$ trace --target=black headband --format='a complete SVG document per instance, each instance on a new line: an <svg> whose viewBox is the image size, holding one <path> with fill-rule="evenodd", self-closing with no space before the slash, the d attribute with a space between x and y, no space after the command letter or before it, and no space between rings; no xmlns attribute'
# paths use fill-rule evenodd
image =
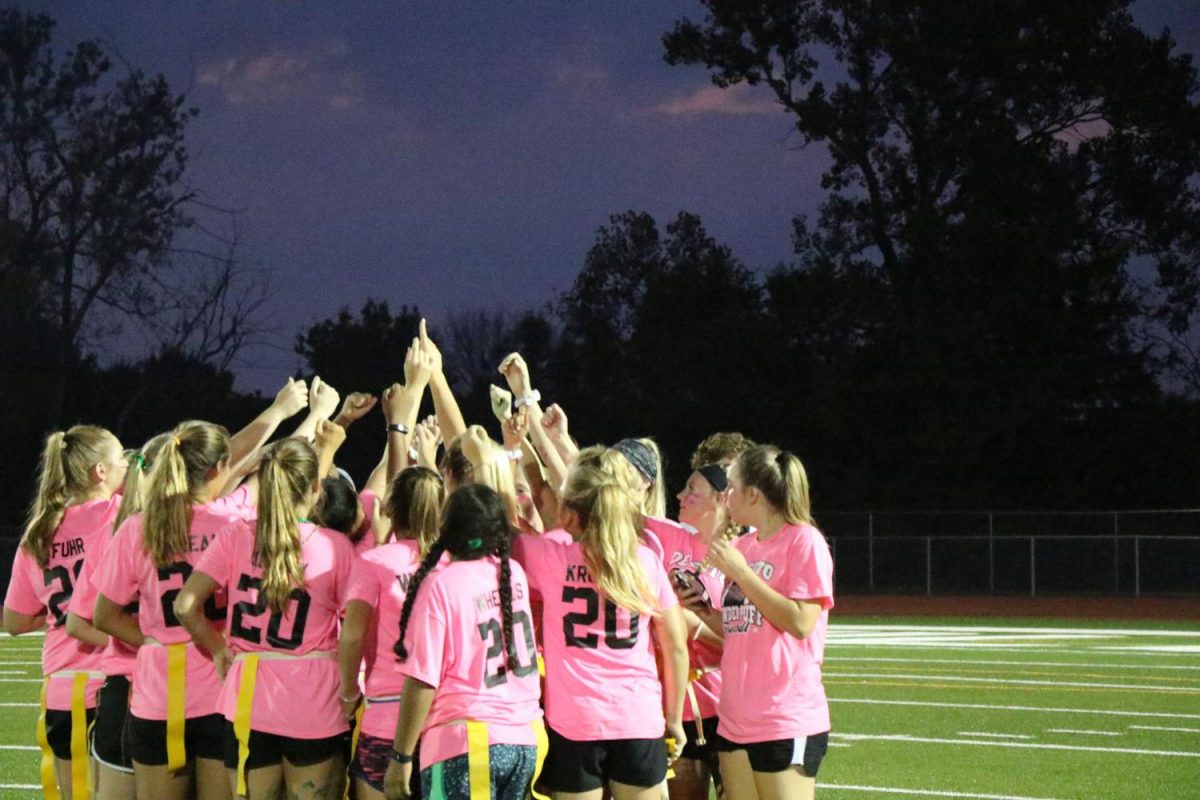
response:
<svg viewBox="0 0 1200 800"><path fill-rule="evenodd" d="M653 483L657 477L657 468L656 459L653 452L649 446L635 439L627 438L616 443L613 448L622 454L637 471L647 480Z"/></svg>
<svg viewBox="0 0 1200 800"><path fill-rule="evenodd" d="M698 468L697 472L704 477L707 482L717 491L724 491L728 485L728 477L724 468L718 464L708 464Z"/></svg>

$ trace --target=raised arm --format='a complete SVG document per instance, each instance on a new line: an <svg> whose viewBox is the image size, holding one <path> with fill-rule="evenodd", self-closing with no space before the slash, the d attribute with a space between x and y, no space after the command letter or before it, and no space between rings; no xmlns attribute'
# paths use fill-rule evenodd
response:
<svg viewBox="0 0 1200 800"><path fill-rule="evenodd" d="M336 389L330 385L322 381L319 376L315 376L309 389L308 404L309 413L293 433L295 437L302 438L312 441L314 437L319 423L323 420L328 420L337 408L340 398Z"/></svg>
<svg viewBox="0 0 1200 800"><path fill-rule="evenodd" d="M498 369L505 378L513 394L513 414L525 417L530 438L533 445L549 473L551 488L557 498L566 479L568 468L566 462L550 440L544 426L539 394L532 390L528 367L519 353L512 353L503 360Z"/></svg>
<svg viewBox="0 0 1200 800"><path fill-rule="evenodd" d="M422 319L419 325L419 338L421 351L430 357L432 370L429 385L432 400L444 440L449 442L466 431L467 426L445 375L442 354L435 344L428 336L426 320Z"/></svg>
<svg viewBox="0 0 1200 800"><path fill-rule="evenodd" d="M293 416L308 405L308 392L306 383L302 380L295 380L289 377L287 383L281 388L268 408L246 426L230 438L231 485L225 488L233 489L253 464L257 452L276 430L283 421Z"/></svg>

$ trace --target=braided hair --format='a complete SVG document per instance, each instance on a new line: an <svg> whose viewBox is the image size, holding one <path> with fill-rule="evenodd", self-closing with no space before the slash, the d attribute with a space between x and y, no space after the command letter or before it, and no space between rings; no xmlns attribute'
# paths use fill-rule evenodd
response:
<svg viewBox="0 0 1200 800"><path fill-rule="evenodd" d="M486 485L476 483L461 486L450 495L443 510L439 536L413 576L401 612L399 637L393 650L401 662L409 657L404 642L414 603L423 580L436 566L444 552L449 552L453 559L461 561L475 560L491 555L499 557L498 578L502 632L508 670L515 670L519 665L514 646L510 554L510 545L513 532L505 504L497 493Z"/></svg>

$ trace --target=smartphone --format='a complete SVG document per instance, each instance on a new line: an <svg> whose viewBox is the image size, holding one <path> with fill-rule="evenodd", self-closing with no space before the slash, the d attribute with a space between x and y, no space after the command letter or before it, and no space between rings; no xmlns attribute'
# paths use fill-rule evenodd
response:
<svg viewBox="0 0 1200 800"><path fill-rule="evenodd" d="M710 598L708 592L696 574L688 570L675 567L670 570L669 575L675 588L681 592L696 591L705 605L710 604Z"/></svg>

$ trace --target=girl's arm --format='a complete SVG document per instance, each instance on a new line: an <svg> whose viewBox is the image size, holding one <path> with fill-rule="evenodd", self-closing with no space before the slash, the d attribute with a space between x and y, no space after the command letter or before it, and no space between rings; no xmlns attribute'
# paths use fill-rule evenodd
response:
<svg viewBox="0 0 1200 800"><path fill-rule="evenodd" d="M444 372L442 354L435 344L428 336L426 321L422 319L419 324L419 344L421 352L429 358L431 369L429 385L431 396L444 441L449 442L466 431L467 426Z"/></svg>
<svg viewBox="0 0 1200 800"><path fill-rule="evenodd" d="M743 555L729 540L719 539L709 545L708 558L710 563L726 575L727 579L736 582L747 599L754 605L764 618L778 629L799 639L804 639L811 633L820 616L822 605L815 599L792 599L774 590L750 568Z"/></svg>
<svg viewBox="0 0 1200 800"><path fill-rule="evenodd" d="M208 575L199 571L193 571L174 600L173 609L177 618L191 636L194 642L211 656L219 674L223 679L233 660L233 654L224 637L203 614L203 606L219 587L218 582Z"/></svg>
<svg viewBox="0 0 1200 800"><path fill-rule="evenodd" d="M94 627L88 620L72 612L68 612L65 629L68 636L89 645L97 647L105 647L109 641L108 635Z"/></svg>
<svg viewBox="0 0 1200 800"><path fill-rule="evenodd" d="M307 389L305 382L289 378L287 383L278 393L269 407L245 427L230 437L230 457L232 488L236 488L237 483L245 473L247 468L253 461L254 454L270 437L284 420L296 414L308 404Z"/></svg>
<svg viewBox="0 0 1200 800"><path fill-rule="evenodd" d="M682 716L688 678L689 659L687 649L687 629L680 606L674 606L653 618L654 633L664 659L662 676L667 735L674 740L675 749L669 756L676 759L687 741L682 725Z"/></svg>
<svg viewBox="0 0 1200 800"><path fill-rule="evenodd" d="M336 389L330 385L322 382L319 376L315 376L309 390L308 403L309 412L291 436L313 440L320 422L329 419L338 407L339 395ZM321 477L325 477L325 473L321 472Z"/></svg>
<svg viewBox="0 0 1200 800"><path fill-rule="evenodd" d="M435 695L434 687L410 677L406 677L401 697L399 717L393 747L394 752L410 759L407 763L399 763L394 758L390 761L384 782L385 795L389 798L409 798L408 787L412 772L411 758Z"/></svg>
<svg viewBox="0 0 1200 800"><path fill-rule="evenodd" d="M348 719L352 717L362 697L358 681L367 631L373 611L369 604L360 600L352 600L345 606L345 613L339 636L338 658L340 679L339 698Z"/></svg>
<svg viewBox="0 0 1200 800"><path fill-rule="evenodd" d="M31 615L16 611L5 605L3 612L3 625L5 632L13 636L44 629L46 620L44 613L35 615Z"/></svg>
<svg viewBox="0 0 1200 800"><path fill-rule="evenodd" d="M683 607L682 612L684 616L686 628L689 640L701 642L719 650L723 648L723 635L718 633L709 625L707 621L698 615L696 611L689 607ZM723 627L720 623L719 611L716 616L717 628L723 631Z"/></svg>
<svg viewBox="0 0 1200 800"><path fill-rule="evenodd" d="M145 642L145 637L135 617L124 611L123 607L115 603L101 593L97 595L92 624L100 631L112 636L133 647L139 647Z"/></svg>

